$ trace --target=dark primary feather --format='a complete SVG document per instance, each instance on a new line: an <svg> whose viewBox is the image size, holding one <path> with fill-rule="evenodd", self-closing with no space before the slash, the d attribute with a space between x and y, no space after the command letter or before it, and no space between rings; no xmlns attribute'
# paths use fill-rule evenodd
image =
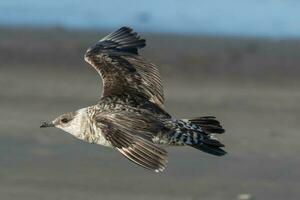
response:
<svg viewBox="0 0 300 200"><path fill-rule="evenodd" d="M106 49L117 49L121 51L126 52L137 54L138 54L138 50L139 48L143 48L146 44L144 39L140 39L140 36L136 35L138 34L134 32L133 33L131 28L127 27L123 27L118 30L108 35L99 41L99 46L100 44Z"/></svg>
<svg viewBox="0 0 300 200"><path fill-rule="evenodd" d="M141 96L163 108L164 101L163 90L159 73L156 66L144 60L142 57L138 55L138 49L145 46L145 40L141 38L128 27L123 27L105 37L88 49L85 55L85 60L92 65L101 76L102 77L104 89L102 94L102 98L107 96L124 94L137 95Z"/></svg>
<svg viewBox="0 0 300 200"><path fill-rule="evenodd" d="M151 142L151 138L161 130L165 127L162 123L149 113L139 113L135 111L123 110L121 111L103 112L99 114L96 118L97 123L100 128L102 133L109 142L123 155L130 160L139 165L147 169L158 171L161 171L165 168L167 160L167 153L164 149L160 148Z"/></svg>

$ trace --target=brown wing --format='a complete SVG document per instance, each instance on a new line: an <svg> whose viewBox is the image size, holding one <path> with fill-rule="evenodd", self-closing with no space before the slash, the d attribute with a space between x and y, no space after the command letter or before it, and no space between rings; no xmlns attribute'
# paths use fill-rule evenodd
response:
<svg viewBox="0 0 300 200"><path fill-rule="evenodd" d="M85 55L85 60L94 67L101 76L102 77L104 90L103 89L102 97L126 93L133 95L140 95L145 97L150 101L162 107L164 102L163 91L159 73L156 66L146 61L140 56L138 54L138 49L145 46L145 40L138 37L137 33L133 33L131 28L123 27L122 28L112 33L105 37L88 49Z"/></svg>
<svg viewBox="0 0 300 200"><path fill-rule="evenodd" d="M96 118L97 124L101 130L101 132L104 136L120 153L133 162L147 169L156 171L157 172L165 170L167 159L167 153L164 149L160 148L154 144L150 141L154 134L159 132L163 128L163 124L158 121L153 117L147 114L143 115L126 111L121 112L103 113L98 117Z"/></svg>

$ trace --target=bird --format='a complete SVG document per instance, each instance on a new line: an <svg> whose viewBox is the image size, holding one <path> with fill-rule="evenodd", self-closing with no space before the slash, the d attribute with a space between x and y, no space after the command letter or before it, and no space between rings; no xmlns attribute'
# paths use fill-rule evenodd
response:
<svg viewBox="0 0 300 200"><path fill-rule="evenodd" d="M226 152L223 148L224 146L215 135L224 133L225 131L218 120L213 116L196 117L189 119L177 119L171 116L164 108L164 99L163 88L159 72L156 66L142 57L138 50L146 46L146 41L129 27L122 27L117 30L109 34L87 49L84 55L85 61L91 65L98 73L102 77L103 88L101 97L99 102L94 105L63 114L51 121L41 123L41 128L51 127L55 127L64 131L88 143L101 145L115 149L132 162L146 169L157 172L161 172L166 168L167 160L167 154L166 147L171 146L187 146L192 147L206 153L217 156L224 156Z"/></svg>

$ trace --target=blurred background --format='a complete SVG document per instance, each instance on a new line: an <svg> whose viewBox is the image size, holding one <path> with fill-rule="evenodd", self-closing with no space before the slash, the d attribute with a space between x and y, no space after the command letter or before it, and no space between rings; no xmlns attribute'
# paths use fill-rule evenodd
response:
<svg viewBox="0 0 300 200"><path fill-rule="evenodd" d="M71 200L118 199L153 199L224 200L245 199L296 200L300 198L299 185L300 179L299 158L300 100L300 0L229 0L225 1L207 0L166 1L116 0L106 1L88 0L84 1L74 0L47 1L31 0L0 0L0 199L26 200L43 199ZM169 148L169 167L161 174L152 173L132 164L117 152L100 146L84 143L57 129L39 129L40 121L52 119L60 114L95 104L98 100L102 89L100 78L83 59L83 55L88 47L106 34L125 25L130 26L147 40L147 47L140 51L142 55L157 65L161 73L165 91L166 109L176 118L186 118L214 114L223 124L227 132L221 137L229 154L220 158L211 156L190 148Z"/></svg>

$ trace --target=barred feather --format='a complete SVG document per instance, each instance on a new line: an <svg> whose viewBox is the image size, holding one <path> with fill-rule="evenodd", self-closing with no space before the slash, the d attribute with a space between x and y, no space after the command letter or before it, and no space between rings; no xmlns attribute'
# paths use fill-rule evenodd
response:
<svg viewBox="0 0 300 200"><path fill-rule="evenodd" d="M212 125L217 127L216 129L219 133L221 129L224 130L216 119L212 117L204 117L190 120L185 119L174 121L175 128L172 134L170 134L169 141L170 145L187 145L193 147L197 149L217 156L221 156L227 153L219 147L224 147L224 145L213 136L211 132L207 131L207 127ZM208 129L211 130L213 129Z"/></svg>

